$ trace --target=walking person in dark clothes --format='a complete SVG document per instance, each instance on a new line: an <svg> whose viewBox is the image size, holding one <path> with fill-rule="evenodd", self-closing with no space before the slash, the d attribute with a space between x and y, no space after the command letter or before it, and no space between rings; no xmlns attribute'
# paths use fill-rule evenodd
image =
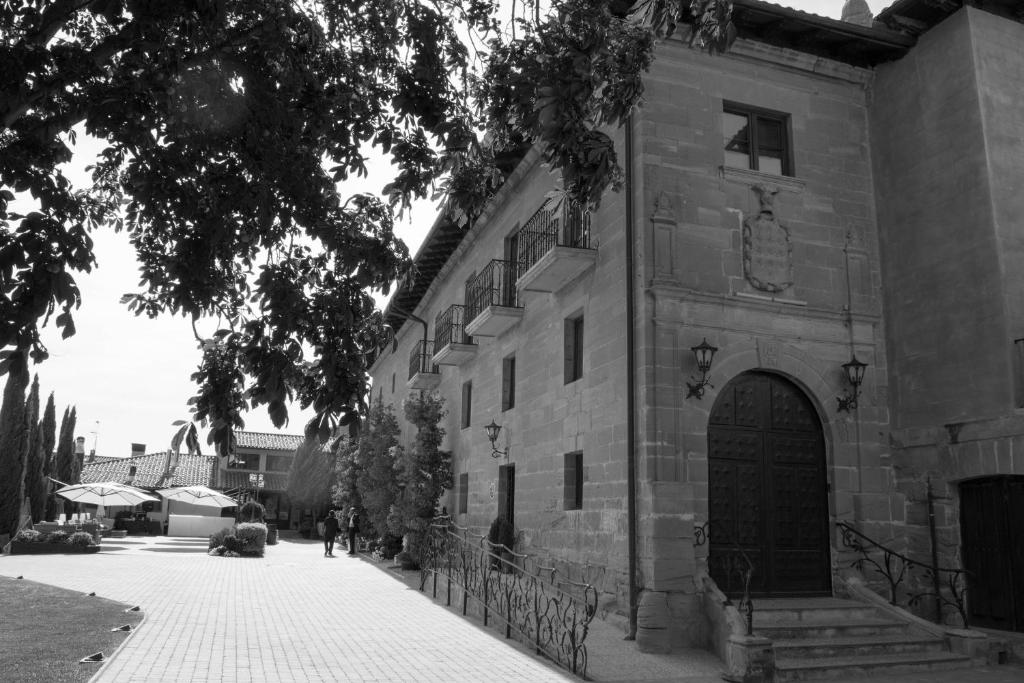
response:
<svg viewBox="0 0 1024 683"><path fill-rule="evenodd" d="M348 555L356 555L356 536L359 531L359 516L355 507L351 507L349 512L348 521Z"/></svg>
<svg viewBox="0 0 1024 683"><path fill-rule="evenodd" d="M339 521L335 514L335 510L329 510L324 521L324 538L323 538L325 550L324 557L334 557L333 550L335 538L339 531Z"/></svg>

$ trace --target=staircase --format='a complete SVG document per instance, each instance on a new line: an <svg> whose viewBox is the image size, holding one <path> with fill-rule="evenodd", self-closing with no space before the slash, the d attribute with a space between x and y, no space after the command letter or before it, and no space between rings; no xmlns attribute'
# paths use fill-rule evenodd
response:
<svg viewBox="0 0 1024 683"><path fill-rule="evenodd" d="M754 601L754 634L773 639L775 652L775 682L864 677L963 668L974 664L969 657L950 652L945 640L883 614L870 605L854 601L828 597L820 598L760 599Z"/></svg>

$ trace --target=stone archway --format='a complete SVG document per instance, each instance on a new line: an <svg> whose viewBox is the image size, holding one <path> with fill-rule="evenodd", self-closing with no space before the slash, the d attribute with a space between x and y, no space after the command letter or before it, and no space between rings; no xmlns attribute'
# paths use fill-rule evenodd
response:
<svg viewBox="0 0 1024 683"><path fill-rule="evenodd" d="M751 568L750 593L757 596L827 595L831 593L828 499L823 425L809 398L798 386L778 375L754 370L738 375L719 394L709 417L708 434L710 545L708 563L710 575L728 595L741 595L744 589L744 570Z"/></svg>

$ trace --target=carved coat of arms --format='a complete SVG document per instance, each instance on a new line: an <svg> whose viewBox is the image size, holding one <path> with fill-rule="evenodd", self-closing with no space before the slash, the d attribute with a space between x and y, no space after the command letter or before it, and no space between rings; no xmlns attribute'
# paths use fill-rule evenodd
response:
<svg viewBox="0 0 1024 683"><path fill-rule="evenodd" d="M767 292L780 292L793 284L792 248L788 229L779 223L774 213L774 198L779 190L762 185L755 185L752 189L757 193L760 204L759 215L747 217L743 224L743 254L744 276L754 288Z"/></svg>

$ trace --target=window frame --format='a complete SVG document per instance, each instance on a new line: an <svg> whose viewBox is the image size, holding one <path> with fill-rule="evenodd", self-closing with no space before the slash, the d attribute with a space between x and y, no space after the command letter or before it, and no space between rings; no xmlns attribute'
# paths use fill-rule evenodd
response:
<svg viewBox="0 0 1024 683"><path fill-rule="evenodd" d="M568 452L563 455L563 509L567 511L581 510L583 505L583 486L584 480L583 451Z"/></svg>
<svg viewBox="0 0 1024 683"><path fill-rule="evenodd" d="M261 454L257 452L248 452L244 453L235 453L232 457L237 463L232 465L230 457L226 467L231 470L239 470L251 472L256 472L260 471L261 458ZM247 466L250 458L255 458L255 466L251 467ZM238 464L239 458L243 458L242 464Z"/></svg>
<svg viewBox="0 0 1024 683"><path fill-rule="evenodd" d="M467 514L468 510L469 472L464 472L459 475L458 486L459 486L458 507L458 514Z"/></svg>
<svg viewBox="0 0 1024 683"><path fill-rule="evenodd" d="M577 381L583 377L584 314L579 314L566 318L564 322L564 338L563 342L564 364L564 384L567 385Z"/></svg>
<svg viewBox="0 0 1024 683"><path fill-rule="evenodd" d="M747 117L748 143L750 149L748 153L749 160L748 167L741 170L751 170L772 175L778 174L760 170L760 149L757 138L757 119L769 120L781 124L782 142L781 159L781 177L794 177L793 139L791 114L750 105L728 100L723 100L721 113ZM724 140L724 129L723 132L723 155L728 141ZM742 168L727 164L723 158L724 165L728 168Z"/></svg>
<svg viewBox="0 0 1024 683"><path fill-rule="evenodd" d="M462 383L461 404L461 413L460 428L465 429L470 428L472 421L472 380L468 380Z"/></svg>
<svg viewBox="0 0 1024 683"><path fill-rule="evenodd" d="M502 413L515 407L516 398L515 393L516 367L516 358L514 353L502 359L502 384L501 407Z"/></svg>

